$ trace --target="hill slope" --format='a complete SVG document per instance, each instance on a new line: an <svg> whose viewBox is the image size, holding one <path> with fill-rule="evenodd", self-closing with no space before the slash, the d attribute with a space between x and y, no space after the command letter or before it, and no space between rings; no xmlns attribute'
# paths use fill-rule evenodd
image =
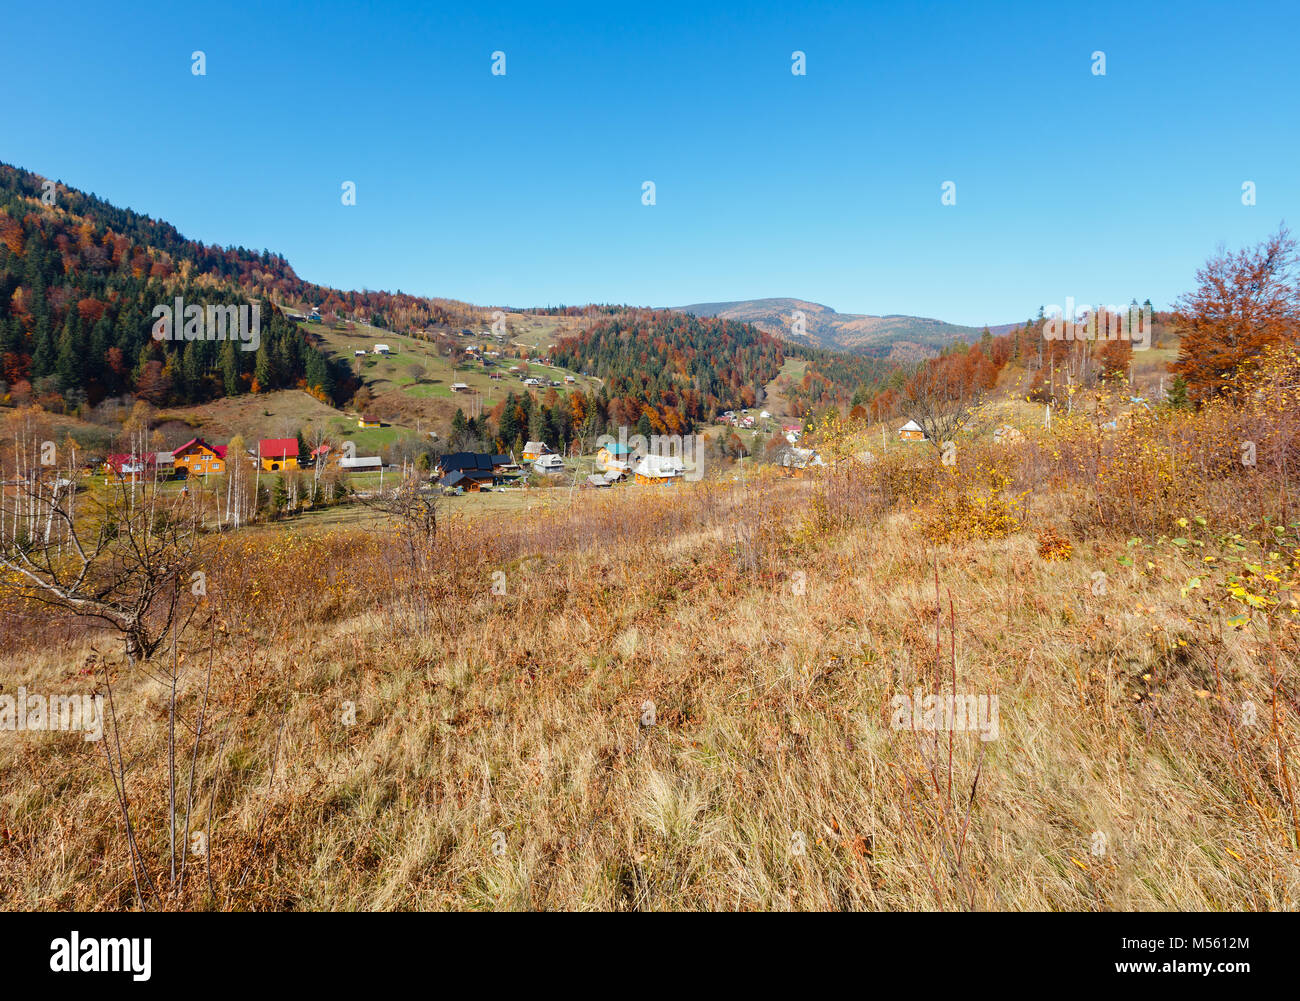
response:
<svg viewBox="0 0 1300 1001"><path fill-rule="evenodd" d="M37 401L54 410L129 392L159 405L188 404L260 389L305 388L322 399L346 400L354 387L348 370L329 363L314 347L316 336L291 324L274 304L289 302L318 306L327 322L338 316L363 316L383 328L468 324L480 318L477 310L462 303L383 292L346 292L302 281L282 256L235 247L221 248L186 239L172 226L23 170L0 163L0 383L0 400ZM160 342L151 338L155 306L172 303L179 295L188 305L233 306L260 301L260 349L239 351L229 341L180 339Z"/></svg>

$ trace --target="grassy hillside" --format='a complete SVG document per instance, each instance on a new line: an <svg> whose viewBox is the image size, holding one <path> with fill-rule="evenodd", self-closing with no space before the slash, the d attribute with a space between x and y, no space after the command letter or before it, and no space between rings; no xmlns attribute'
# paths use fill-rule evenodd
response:
<svg viewBox="0 0 1300 1001"><path fill-rule="evenodd" d="M339 520L293 536L265 528L207 539L201 560L210 584L179 647L183 731L205 705L191 824L210 839L202 876L153 906L268 909L1286 909L1300 893L1293 752L1300 660L1300 524L1285 498L1294 495L1295 424L1267 393L1243 408L1157 413L1110 433L1091 419L1059 420L1007 446L964 435L953 467L926 445L897 445L798 480L770 472L672 488L516 495L495 515L446 504L427 547L408 548L398 522ZM3 907L129 908L135 897L118 806L98 748L76 734L19 733L0 743ZM105 636L33 608L0 645L5 684L60 693L111 676L140 850L159 880L166 865L166 713L158 672L129 668ZM915 692L999 697L996 729L911 730L896 701ZM828 457L861 455L863 431L827 428L818 440ZM1248 434L1260 445L1258 467L1243 467L1235 444Z"/></svg>

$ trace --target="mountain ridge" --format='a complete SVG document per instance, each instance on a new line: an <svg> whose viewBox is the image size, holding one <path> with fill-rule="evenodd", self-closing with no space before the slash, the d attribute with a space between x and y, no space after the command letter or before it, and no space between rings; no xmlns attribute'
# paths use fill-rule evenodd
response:
<svg viewBox="0 0 1300 1001"><path fill-rule="evenodd" d="M863 314L841 313L826 305L795 297L774 297L758 299L708 302L672 307L673 311L746 322L785 340L823 349L891 358L895 360L913 360L935 354L957 339L969 343L979 339L985 328L949 323L938 319L902 314ZM1019 324L1006 323L987 326L993 335L1009 331ZM796 331L796 312L803 312L803 333Z"/></svg>

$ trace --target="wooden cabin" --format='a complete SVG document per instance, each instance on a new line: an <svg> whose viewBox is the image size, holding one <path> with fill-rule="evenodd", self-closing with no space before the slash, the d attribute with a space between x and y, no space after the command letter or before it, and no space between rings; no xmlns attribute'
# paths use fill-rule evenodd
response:
<svg viewBox="0 0 1300 1001"><path fill-rule="evenodd" d="M226 469L227 446L211 445L200 437L192 439L172 451L173 467L178 473L184 469L186 478L211 474L223 474Z"/></svg>

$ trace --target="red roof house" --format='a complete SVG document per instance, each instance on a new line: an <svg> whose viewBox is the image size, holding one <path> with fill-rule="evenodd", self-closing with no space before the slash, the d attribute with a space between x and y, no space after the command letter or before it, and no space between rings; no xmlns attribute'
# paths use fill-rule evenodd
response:
<svg viewBox="0 0 1300 1001"><path fill-rule="evenodd" d="M292 469L297 469L299 454L297 438L267 439L259 441L258 448L258 455L263 469L270 471Z"/></svg>

